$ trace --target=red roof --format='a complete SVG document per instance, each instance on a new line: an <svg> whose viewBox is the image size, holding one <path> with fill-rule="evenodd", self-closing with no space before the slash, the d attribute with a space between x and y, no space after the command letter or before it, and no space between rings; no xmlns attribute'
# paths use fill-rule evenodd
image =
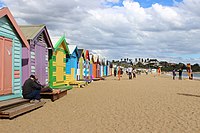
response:
<svg viewBox="0 0 200 133"><path fill-rule="evenodd" d="M22 32L19 27L17 23L11 13L7 7L3 7L5 8L0 9L0 18L5 17L3 16L7 16L10 21L17 32L22 41L25 47L26 46L29 50L29 44Z"/></svg>
<svg viewBox="0 0 200 133"><path fill-rule="evenodd" d="M86 50L85 53L85 58L89 60L90 60L89 54L89 50Z"/></svg>

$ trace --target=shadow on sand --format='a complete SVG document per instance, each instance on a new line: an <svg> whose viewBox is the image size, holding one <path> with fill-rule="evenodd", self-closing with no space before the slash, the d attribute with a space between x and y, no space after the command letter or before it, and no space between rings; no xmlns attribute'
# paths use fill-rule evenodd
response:
<svg viewBox="0 0 200 133"><path fill-rule="evenodd" d="M196 97L200 97L200 95L189 94L181 93L177 93L178 95L189 96Z"/></svg>

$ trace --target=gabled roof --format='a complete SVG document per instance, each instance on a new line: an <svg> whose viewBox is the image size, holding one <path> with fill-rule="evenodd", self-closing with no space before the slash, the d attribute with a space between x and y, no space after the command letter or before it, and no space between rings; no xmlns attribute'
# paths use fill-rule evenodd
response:
<svg viewBox="0 0 200 133"><path fill-rule="evenodd" d="M7 7L3 7L5 8L0 9L0 18L5 17L3 16L7 16L14 28L18 34L20 38L24 45L25 46L28 48L29 48L29 44L22 32L19 27L11 13Z"/></svg>
<svg viewBox="0 0 200 133"><path fill-rule="evenodd" d="M75 45L68 45L68 47L70 55L73 54L73 53L76 49L77 56L78 54L77 46Z"/></svg>
<svg viewBox="0 0 200 133"><path fill-rule="evenodd" d="M89 56L91 64L92 63L94 63L94 58L93 54L90 53Z"/></svg>
<svg viewBox="0 0 200 133"><path fill-rule="evenodd" d="M63 44L65 44L63 46L65 50L69 53L70 53L70 52L67 45L68 45L68 44L65 39L65 38L64 34L57 42L54 46L54 51L57 51L60 45Z"/></svg>
<svg viewBox="0 0 200 133"><path fill-rule="evenodd" d="M89 51L90 50L85 50L85 54L83 55L85 55L85 59L86 59L90 60Z"/></svg>
<svg viewBox="0 0 200 133"><path fill-rule="evenodd" d="M40 34L44 32L45 38L48 42L48 47L53 47L51 40L46 27L44 24L39 24L41 25L20 25L20 28L25 36L27 40L33 40L39 36Z"/></svg>
<svg viewBox="0 0 200 133"><path fill-rule="evenodd" d="M103 59L100 55L99 60L99 64L102 65L103 63Z"/></svg>
<svg viewBox="0 0 200 133"><path fill-rule="evenodd" d="M78 57L80 58L82 54L84 51L83 49L78 49ZM85 58L85 57L84 56L84 58Z"/></svg>
<svg viewBox="0 0 200 133"><path fill-rule="evenodd" d="M96 54L94 54L93 57L95 63L98 63L99 61L99 56Z"/></svg>
<svg viewBox="0 0 200 133"><path fill-rule="evenodd" d="M45 26L46 25L42 24L40 25L21 25L19 26L25 36L27 40L33 40L37 35Z"/></svg>
<svg viewBox="0 0 200 133"><path fill-rule="evenodd" d="M102 61L102 65L105 65L105 58L103 58Z"/></svg>

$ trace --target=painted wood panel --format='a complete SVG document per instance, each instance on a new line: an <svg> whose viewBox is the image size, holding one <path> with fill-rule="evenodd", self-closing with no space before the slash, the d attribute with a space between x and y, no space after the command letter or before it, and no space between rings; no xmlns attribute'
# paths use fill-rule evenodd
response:
<svg viewBox="0 0 200 133"><path fill-rule="evenodd" d="M85 58L84 65L84 75L85 79L90 79L90 59L89 50L85 50L84 53Z"/></svg>
<svg viewBox="0 0 200 133"><path fill-rule="evenodd" d="M71 82L72 81L77 80L77 73L78 63L78 59L77 46L74 51L72 52L74 53L70 53L72 54L66 56L67 60L66 58L66 74L68 75L66 79L67 82Z"/></svg>
<svg viewBox="0 0 200 133"><path fill-rule="evenodd" d="M95 78L97 78L97 64L95 63L94 62L92 72L92 76Z"/></svg>
<svg viewBox="0 0 200 133"><path fill-rule="evenodd" d="M78 56L74 50L73 57L72 55L71 59L72 57L71 62L72 60L71 64L71 68L74 68L72 69L71 69L71 73L75 81L76 79L77 81L77 73L78 61L78 57L76 56Z"/></svg>
<svg viewBox="0 0 200 133"><path fill-rule="evenodd" d="M84 66L84 59L82 57L79 59L79 63L80 75L80 79L84 79L84 70L83 72Z"/></svg>
<svg viewBox="0 0 200 133"><path fill-rule="evenodd" d="M50 65L49 73L50 83L50 87L55 87L64 86L66 83L67 85L66 80L66 56L67 52L65 48L63 47L66 47L64 43L59 41L59 45L57 49L56 47L56 51L53 52L53 56L50 59L49 65ZM63 38L59 39L62 40L62 39Z"/></svg>
<svg viewBox="0 0 200 133"><path fill-rule="evenodd" d="M35 45L36 54L35 57L35 69L36 67L35 72L35 76L36 74L41 84L46 85L46 81L47 77L46 72L46 66L48 65L46 59L46 55L48 54L46 50L46 46L44 45L42 45L38 43L39 44Z"/></svg>
<svg viewBox="0 0 200 133"><path fill-rule="evenodd" d="M23 67L22 66L23 73L22 82L29 78L30 75L32 74L37 76L39 80L42 85L48 85L49 79L48 74L49 76L48 69L49 65L48 61L49 59L49 55L53 56L52 55L52 50L48 50L48 48L52 49L53 48L52 44L48 35L48 32L45 25L40 25L32 26L34 25L31 25L27 26L21 26L21 28L25 35L26 35L30 32L34 31L35 26L40 28L36 31L35 36L34 36L30 39L28 38L30 49L23 49L23 57L22 61ZM50 51L51 53L49 53Z"/></svg>
<svg viewBox="0 0 200 133"><path fill-rule="evenodd" d="M89 73L90 75L90 79L94 78L93 77L93 64L90 64L90 69Z"/></svg>
<svg viewBox="0 0 200 133"><path fill-rule="evenodd" d="M22 73L23 71L22 76L22 83L23 85L25 81L30 75L30 67L29 69L30 66L29 65L30 61L29 56L29 52L27 48L25 47L23 48L22 49Z"/></svg>
<svg viewBox="0 0 200 133"><path fill-rule="evenodd" d="M104 67L104 76L106 76L107 71L107 67L105 65Z"/></svg>
<svg viewBox="0 0 200 133"><path fill-rule="evenodd" d="M66 60L66 74L71 75L71 59L68 57Z"/></svg>
<svg viewBox="0 0 200 133"><path fill-rule="evenodd" d="M1 61L0 66L0 78L1 76L0 81L1 79L0 86L0 95L2 95L11 94L12 92L12 40L7 38L0 37L0 50L1 48L0 56L1 58L0 63Z"/></svg>
<svg viewBox="0 0 200 133"><path fill-rule="evenodd" d="M4 16L5 17L0 18L0 36L5 37L3 38L8 38L12 40L12 66L10 72L12 72L12 74L9 79L10 80L11 78L12 84L12 95L6 95L0 96L0 101L3 100L5 100L13 98L21 97L22 93L21 86L21 67L22 63L21 58L22 54L22 44L24 44L22 40L23 40L16 30L17 27L14 27L8 17ZM19 74L16 74L17 73Z"/></svg>
<svg viewBox="0 0 200 133"><path fill-rule="evenodd" d="M4 89L3 90L4 86L3 87L4 83L4 60L3 56L4 52L4 44L3 46L4 41L2 37L0 37L0 94L1 96L4 92L3 93Z"/></svg>
<svg viewBox="0 0 200 133"><path fill-rule="evenodd" d="M84 78L86 79L90 79L90 65L88 60L86 58L86 61L84 63Z"/></svg>
<svg viewBox="0 0 200 133"><path fill-rule="evenodd" d="M97 64L97 77L100 77L100 66L101 65Z"/></svg>
<svg viewBox="0 0 200 133"><path fill-rule="evenodd" d="M100 75L102 78L103 76L103 65L101 65L100 68L100 72L101 70Z"/></svg>

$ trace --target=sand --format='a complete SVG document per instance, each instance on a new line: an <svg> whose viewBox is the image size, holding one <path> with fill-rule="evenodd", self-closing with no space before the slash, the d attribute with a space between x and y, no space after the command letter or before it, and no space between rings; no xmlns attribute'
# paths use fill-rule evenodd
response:
<svg viewBox="0 0 200 133"><path fill-rule="evenodd" d="M84 88L76 88L68 92L68 95L54 102L49 101L41 108L18 117L12 120L5 120L7 119L0 120L0 132L3 133L46 133L44 132L53 133L61 132L59 133L200 133L200 81L178 80L173 80L170 78L163 76L143 75L145 76L139 76L135 79L129 81L127 76L124 76L121 81L115 80L112 76L103 81L97 81Z"/></svg>

